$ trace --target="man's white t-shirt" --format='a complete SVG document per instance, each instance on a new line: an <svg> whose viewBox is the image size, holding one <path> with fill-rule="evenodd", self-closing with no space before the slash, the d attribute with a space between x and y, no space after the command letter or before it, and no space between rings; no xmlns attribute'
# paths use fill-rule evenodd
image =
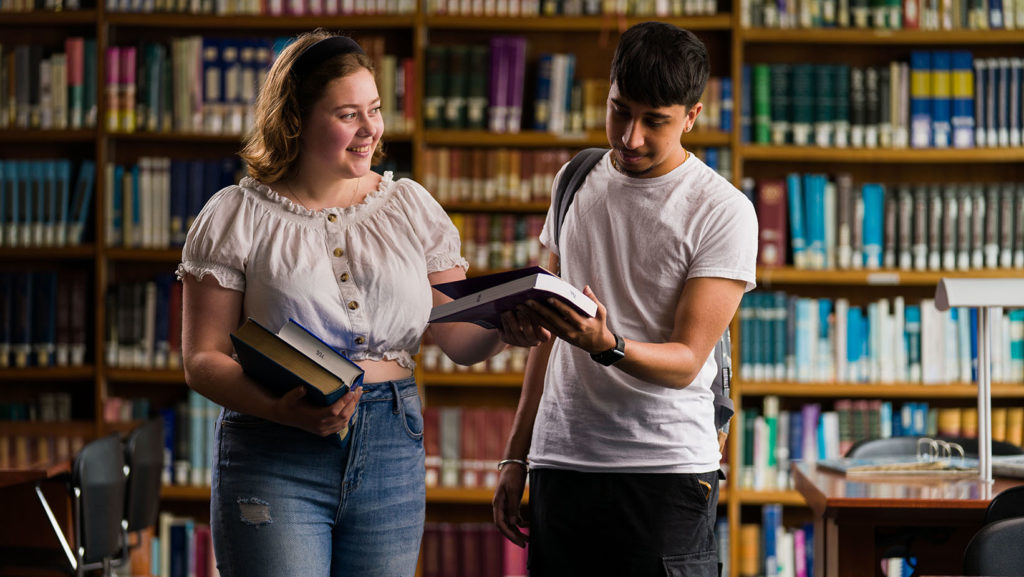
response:
<svg viewBox="0 0 1024 577"><path fill-rule="evenodd" d="M560 256L561 276L579 289L588 284L607 309L609 330L626 338L644 342L667 342L672 332L675 312L686 279L698 277L715 277L745 281L747 290L754 288L757 245L757 218L748 198L694 155L668 174L650 179L630 178L614 170L608 154L593 169L577 193L562 227L560 244L552 238L553 211L549 211L540 242ZM699 473L717 470L720 459L710 386L718 366L711 355L693 383L680 390L643 382L614 367L605 367L593 361L588 353L559 339L553 345L533 434L529 459L532 467L597 472Z"/></svg>

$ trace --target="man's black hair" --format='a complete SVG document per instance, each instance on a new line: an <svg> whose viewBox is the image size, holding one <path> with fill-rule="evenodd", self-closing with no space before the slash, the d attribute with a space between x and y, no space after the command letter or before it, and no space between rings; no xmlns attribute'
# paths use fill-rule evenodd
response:
<svg viewBox="0 0 1024 577"><path fill-rule="evenodd" d="M619 93L628 99L654 107L683 105L689 108L698 102L705 88L709 75L709 56L705 46L692 32L664 22L644 22L629 28L621 37L612 60L610 82L617 84Z"/></svg>

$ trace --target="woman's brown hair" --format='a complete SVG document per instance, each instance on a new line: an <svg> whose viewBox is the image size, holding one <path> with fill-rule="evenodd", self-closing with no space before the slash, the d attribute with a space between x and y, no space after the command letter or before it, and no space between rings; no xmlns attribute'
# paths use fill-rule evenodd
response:
<svg viewBox="0 0 1024 577"><path fill-rule="evenodd" d="M260 89L255 105L254 126L239 154L247 164L249 176L265 183L273 183L288 175L297 162L304 118L323 94L329 82L352 74L363 68L375 75L375 69L369 57L361 53L348 53L332 57L301 77L291 73L294 63L305 50L317 42L335 35L322 29L300 35L283 50L270 69L264 86ZM371 161L376 165L385 157L380 141Z"/></svg>

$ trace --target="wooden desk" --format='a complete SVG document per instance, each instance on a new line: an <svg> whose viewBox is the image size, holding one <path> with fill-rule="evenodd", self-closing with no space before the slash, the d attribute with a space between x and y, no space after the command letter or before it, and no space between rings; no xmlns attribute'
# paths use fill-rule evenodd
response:
<svg viewBox="0 0 1024 577"><path fill-rule="evenodd" d="M23 467L0 468L0 488L53 478L62 474L69 473L71 469L71 459L60 460L42 461L31 463Z"/></svg>
<svg viewBox="0 0 1024 577"><path fill-rule="evenodd" d="M795 486L815 514L814 567L816 577L864 577L881 574L879 562L887 546L912 529L918 535L911 543L910 554L918 558L918 575L954 575L962 572L962 555L968 541L982 524L984 513L992 496L1009 487L1021 484L1019 480L997 479L994 484L983 483L972 477L964 478L890 476L851 480L842 474L829 471L807 463L794 463L792 467Z"/></svg>
<svg viewBox="0 0 1024 577"><path fill-rule="evenodd" d="M63 475L70 472L72 460L66 459L32 463L22 467L0 468L0 508L7 522L0 523L0 575L24 575L24 572L9 573L5 568L3 550L29 553L57 561L63 558L64 553L35 491L37 484L51 506L55 519L67 535L71 535L72 525L71 503ZM48 574L40 571L39 576Z"/></svg>

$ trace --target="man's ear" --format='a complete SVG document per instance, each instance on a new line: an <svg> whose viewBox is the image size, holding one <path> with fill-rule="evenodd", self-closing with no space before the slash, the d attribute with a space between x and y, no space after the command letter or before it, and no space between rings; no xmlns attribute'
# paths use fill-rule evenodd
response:
<svg viewBox="0 0 1024 577"><path fill-rule="evenodd" d="M684 123L683 132L686 133L690 132L696 121L696 120L703 108L702 102L698 102L688 109Z"/></svg>

